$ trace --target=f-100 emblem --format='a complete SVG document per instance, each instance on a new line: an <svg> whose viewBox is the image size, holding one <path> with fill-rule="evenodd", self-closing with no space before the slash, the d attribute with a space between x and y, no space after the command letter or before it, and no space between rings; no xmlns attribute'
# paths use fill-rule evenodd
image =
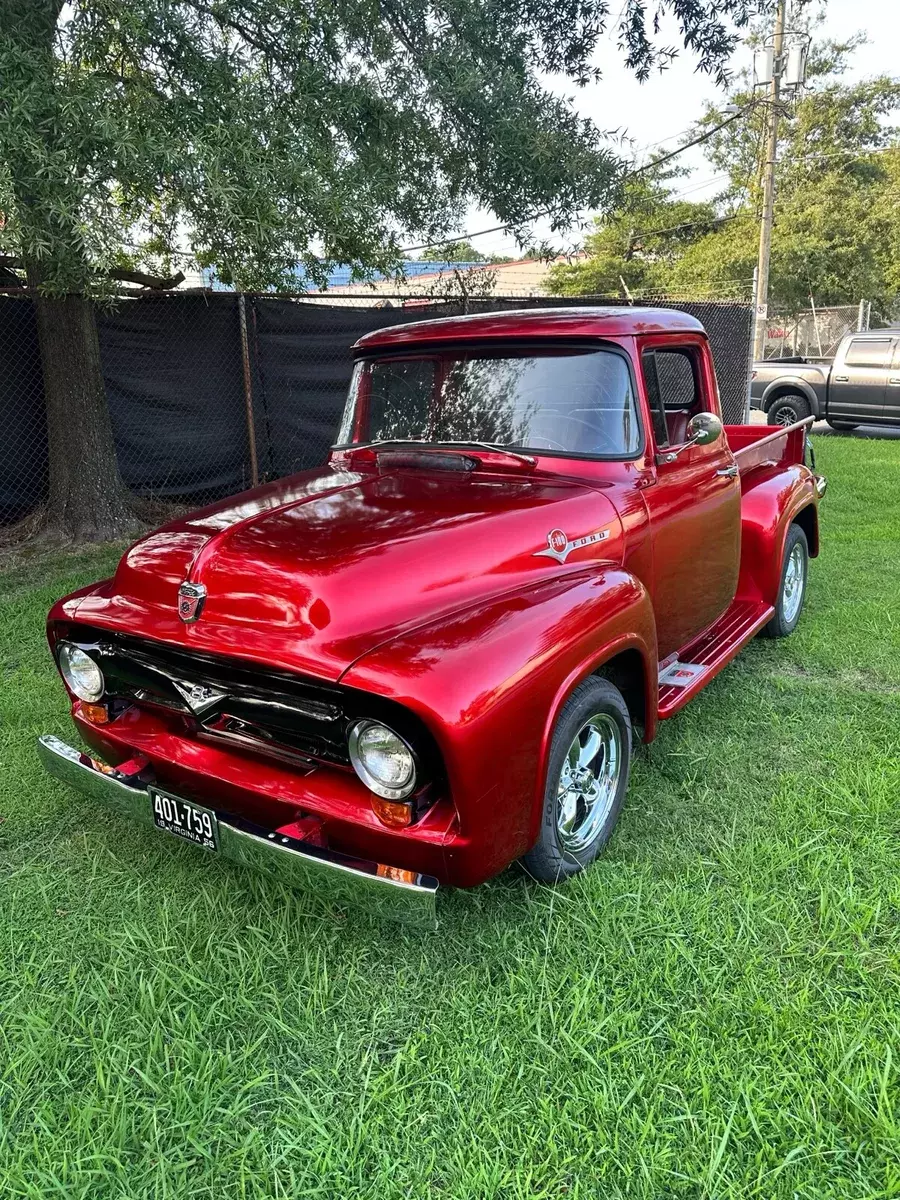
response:
<svg viewBox="0 0 900 1200"><path fill-rule="evenodd" d="M534 553L534 556L554 558L560 563L564 563L571 552L577 549L603 541L609 537L608 529L600 530L573 540L569 540L566 534L558 528L550 531L547 538L548 544L547 548Z"/></svg>

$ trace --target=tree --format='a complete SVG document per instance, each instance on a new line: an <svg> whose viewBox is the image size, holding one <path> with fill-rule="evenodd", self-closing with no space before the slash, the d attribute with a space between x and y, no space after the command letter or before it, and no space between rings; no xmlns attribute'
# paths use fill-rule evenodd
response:
<svg viewBox="0 0 900 1200"><path fill-rule="evenodd" d="M620 204L608 217L595 217L595 231L586 237L584 247L586 258L555 266L549 274L549 288L558 295L588 294L605 295L651 291L665 285L673 263L690 243L716 227L717 220L713 205L706 203L693 203L673 197L668 182L678 172L658 170L636 176L626 182Z"/></svg>
<svg viewBox="0 0 900 1200"><path fill-rule="evenodd" d="M900 107L900 83L884 76L848 85L843 78L860 38L844 43L814 43L808 67L808 89L798 98L786 103L780 125L776 215L771 256L770 309L795 312L808 306L810 294L818 304L845 304L869 297L882 309L889 308L900 290L900 210L897 201L900 166L900 132L890 119ZM716 132L703 147L712 168L728 179L714 202L695 206L678 200L666 180L650 173L627 180L621 204L585 242L588 259L554 271L553 286L563 294L621 291L620 277L631 292L655 290L703 296L749 296L758 249L761 184L759 174L763 127L763 106L745 79L729 98L747 114ZM711 107L690 138L722 123L721 111Z"/></svg>
<svg viewBox="0 0 900 1200"><path fill-rule="evenodd" d="M399 266L401 236L436 242L456 225L469 202L477 201L514 229L539 212L562 228L580 207L606 205L621 172L614 153L599 131L541 85L541 73L562 74L580 85L597 75L590 58L609 21L608 0L349 0L0 0L0 211L6 215L2 246L38 290L38 324L47 406L51 475L48 525L63 537L108 537L124 531L129 522L103 392L92 302L111 296L110 272L127 254L133 265L158 266L159 256L186 247L227 282L256 287L291 283L298 263L323 283L330 266L349 263L358 277ZM689 0L662 0L657 10L673 14L701 69L719 75L751 8L750 0L726 0L712 7ZM630 0L619 13L617 31L626 62L641 77L675 53L658 45L641 3Z"/></svg>
<svg viewBox="0 0 900 1200"><path fill-rule="evenodd" d="M808 306L810 294L821 305L853 303L865 297L887 306L896 295L900 260L900 215L896 202L896 171L900 130L890 119L900 108L900 82L883 76L848 84L843 79L861 37L842 43L826 41L813 44L807 73L808 90L786 106L780 125L776 213L771 256L770 309L793 312ZM705 146L710 164L729 178L718 204L735 217L715 232L691 245L674 265L667 282L675 290L720 286L739 280L748 286L757 257L758 227L755 218L760 200L759 161L763 115L751 92L742 87L733 97L735 103L749 107L749 117L715 134ZM717 124L721 116L710 110L701 126Z"/></svg>

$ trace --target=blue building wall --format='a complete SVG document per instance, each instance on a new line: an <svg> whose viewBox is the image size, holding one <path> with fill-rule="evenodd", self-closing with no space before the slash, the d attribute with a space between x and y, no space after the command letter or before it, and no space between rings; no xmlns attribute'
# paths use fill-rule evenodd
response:
<svg viewBox="0 0 900 1200"><path fill-rule="evenodd" d="M411 260L404 263L407 281L421 275L432 275L447 271L489 266L483 262L438 262L427 260ZM329 274L326 289L347 286L353 283L365 282L358 279L354 280L349 267L338 267ZM226 285L217 279L214 268L203 268L200 273L203 280L203 286L215 291L231 291L236 290L230 285ZM299 292L319 293L320 289L309 278L302 267L298 267L295 273L295 290ZM389 277L380 272L374 272L371 277L372 282L383 280Z"/></svg>

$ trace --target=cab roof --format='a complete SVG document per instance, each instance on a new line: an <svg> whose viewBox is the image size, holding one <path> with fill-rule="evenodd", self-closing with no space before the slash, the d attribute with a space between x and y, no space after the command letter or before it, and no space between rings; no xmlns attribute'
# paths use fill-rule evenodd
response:
<svg viewBox="0 0 900 1200"><path fill-rule="evenodd" d="M362 351L430 342L450 342L458 340L527 338L532 337L611 337L650 333L703 332L703 325L692 316L674 309L660 308L578 306L553 308L516 310L427 320L391 326L366 334L355 343L353 350Z"/></svg>

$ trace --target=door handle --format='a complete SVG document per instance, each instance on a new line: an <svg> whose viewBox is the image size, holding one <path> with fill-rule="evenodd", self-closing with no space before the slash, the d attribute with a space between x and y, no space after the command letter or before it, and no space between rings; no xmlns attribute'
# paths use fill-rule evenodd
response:
<svg viewBox="0 0 900 1200"><path fill-rule="evenodd" d="M843 374L838 374L833 376L833 380L836 382L849 382L849 375Z"/></svg>
<svg viewBox="0 0 900 1200"><path fill-rule="evenodd" d="M739 472L739 467L735 464L728 467L716 470L716 475L719 477L725 477L734 478L738 476Z"/></svg>
<svg viewBox="0 0 900 1200"><path fill-rule="evenodd" d="M894 386L900 386L900 376L891 376L889 379L889 385Z"/></svg>

